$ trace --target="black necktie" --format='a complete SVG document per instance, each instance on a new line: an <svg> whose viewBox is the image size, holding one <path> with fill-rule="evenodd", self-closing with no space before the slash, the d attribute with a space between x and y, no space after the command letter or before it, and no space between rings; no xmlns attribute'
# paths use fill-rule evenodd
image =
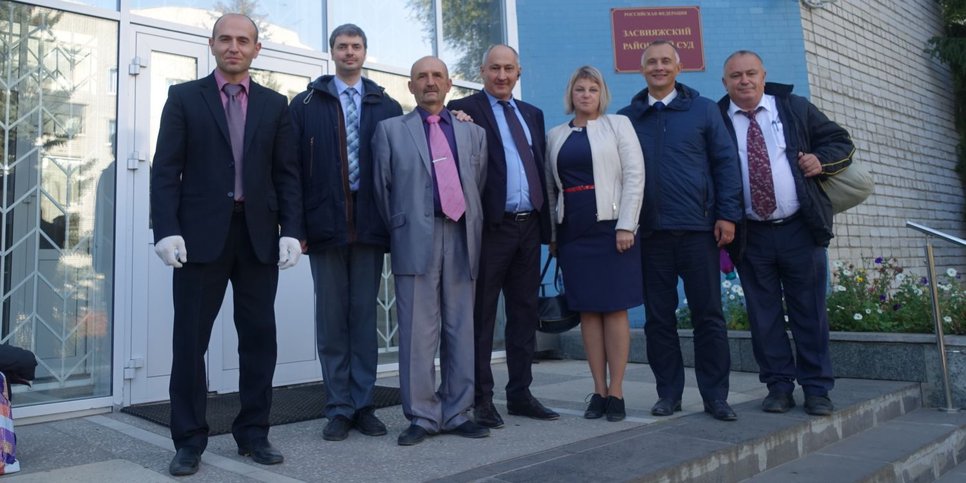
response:
<svg viewBox="0 0 966 483"><path fill-rule="evenodd" d="M517 117L513 106L507 101L501 100L498 101L503 108L505 117L515 145L523 163L523 165L530 191L529 195L531 203L534 209L538 211L542 208L543 202L543 195L536 164L531 147L528 142L522 125Z"/></svg>

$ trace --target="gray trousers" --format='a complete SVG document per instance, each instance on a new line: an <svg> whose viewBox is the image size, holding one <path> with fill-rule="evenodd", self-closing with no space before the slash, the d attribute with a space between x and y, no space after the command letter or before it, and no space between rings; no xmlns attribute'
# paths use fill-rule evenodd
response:
<svg viewBox="0 0 966 483"><path fill-rule="evenodd" d="M377 294L384 260L384 251L382 247L360 244L354 244L347 246L330 248L309 256L315 289L315 313L317 344L327 399L324 414L330 419L340 415L351 419L355 411L371 405L372 394L376 379L378 348L376 321Z"/></svg>
<svg viewBox="0 0 966 483"><path fill-rule="evenodd" d="M399 328L399 355L400 383L404 415L414 424L421 426L431 434L451 430L468 420L465 414L472 406L474 391L474 329L473 320L474 282L470 276L465 225L436 217L433 239L433 256L425 275L395 275L396 303ZM440 382L437 389L434 360L438 347L440 362ZM403 252L392 256L406 256Z"/></svg>

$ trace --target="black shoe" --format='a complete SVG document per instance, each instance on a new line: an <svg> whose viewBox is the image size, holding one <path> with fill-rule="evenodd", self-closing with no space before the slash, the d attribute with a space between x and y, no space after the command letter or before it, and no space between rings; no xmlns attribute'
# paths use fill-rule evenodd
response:
<svg viewBox="0 0 966 483"><path fill-rule="evenodd" d="M351 420L344 416L340 415L332 417L323 429L323 439L329 441L341 441L346 439L353 424Z"/></svg>
<svg viewBox="0 0 966 483"><path fill-rule="evenodd" d="M762 409L764 412L775 413L783 413L787 412L796 405L792 394L776 390L774 391L770 391L768 395L762 402Z"/></svg>
<svg viewBox="0 0 966 483"><path fill-rule="evenodd" d="M476 406L474 410L474 418L476 423L481 426L489 428L500 428L504 426L504 422L492 402L486 402Z"/></svg>
<svg viewBox="0 0 966 483"><path fill-rule="evenodd" d="M374 413L373 407L367 407L356 411L354 418L354 427L361 433L368 436L381 436L387 434L387 428L384 423L380 421Z"/></svg>
<svg viewBox="0 0 966 483"><path fill-rule="evenodd" d="M199 468L201 457L201 452L195 448L187 447L183 447L177 450L176 454L169 465L169 473L174 476L185 476L195 474Z"/></svg>
<svg viewBox="0 0 966 483"><path fill-rule="evenodd" d="M403 446L410 446L418 444L424 441L428 437L429 433L423 428L415 424L412 424L400 434L397 440L398 445Z"/></svg>
<svg viewBox="0 0 966 483"><path fill-rule="evenodd" d="M682 411L681 399L674 400L667 398L660 398L652 407L651 414L655 416L669 416L676 412Z"/></svg>
<svg viewBox="0 0 966 483"><path fill-rule="evenodd" d="M828 416L832 414L834 410L834 407L830 399L826 396L805 396L804 409L807 414L819 416Z"/></svg>
<svg viewBox="0 0 966 483"><path fill-rule="evenodd" d="M715 419L723 421L737 421L737 416L735 412L725 400L704 401L704 411L712 415Z"/></svg>
<svg viewBox="0 0 966 483"><path fill-rule="evenodd" d="M587 408L584 414L584 418L589 419L597 419L602 417L607 408L607 403L608 399L598 394L594 393L591 397Z"/></svg>
<svg viewBox="0 0 966 483"><path fill-rule="evenodd" d="M490 433L488 428L480 425L472 421L468 420L453 429L446 431L447 434L452 434L468 438L483 438L489 436Z"/></svg>
<svg viewBox="0 0 966 483"><path fill-rule="evenodd" d="M626 416L624 400L613 396L608 396L606 406L606 419L611 422L615 422L623 420Z"/></svg>
<svg viewBox="0 0 966 483"><path fill-rule="evenodd" d="M284 459L283 455L269 443L267 439L253 441L249 446L238 446L238 454L244 456L251 456L252 460L263 465L273 465L282 463Z"/></svg>
<svg viewBox="0 0 966 483"><path fill-rule="evenodd" d="M507 406L508 413L511 415L518 415L540 420L555 420L559 419L559 414L547 408L532 396L528 396L526 399L518 401L508 401Z"/></svg>

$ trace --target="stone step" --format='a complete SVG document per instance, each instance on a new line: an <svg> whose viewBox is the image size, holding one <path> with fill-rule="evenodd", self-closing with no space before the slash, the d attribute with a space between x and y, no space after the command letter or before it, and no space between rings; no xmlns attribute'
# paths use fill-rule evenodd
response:
<svg viewBox="0 0 966 483"><path fill-rule="evenodd" d="M444 478L448 481L531 481L536 482L626 480L665 482L725 482L742 480L821 450L826 447L920 408L921 392L919 383L843 379L838 381L832 395L837 411L830 417L810 417L801 410L801 394L797 395L799 406L786 414L768 414L760 411L760 401L753 401L733 406L740 417L737 422L719 422L702 413L685 416L672 420L656 422L639 427L558 447L550 450L488 465Z"/></svg>
<svg viewBox="0 0 966 483"><path fill-rule="evenodd" d="M966 462L962 462L935 481L937 483L961 483L966 481Z"/></svg>
<svg viewBox="0 0 966 483"><path fill-rule="evenodd" d="M947 413L932 409L918 409L813 452L801 458L763 472L745 481L750 482L771 482L780 481L784 483L826 481L847 482L875 482L886 481L926 483L948 474L966 457L966 412ZM962 482L965 469L960 469L958 478L949 481Z"/></svg>

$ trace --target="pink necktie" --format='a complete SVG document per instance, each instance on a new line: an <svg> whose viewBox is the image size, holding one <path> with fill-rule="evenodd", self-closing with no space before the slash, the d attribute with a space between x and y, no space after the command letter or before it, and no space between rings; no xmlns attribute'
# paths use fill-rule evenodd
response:
<svg viewBox="0 0 966 483"><path fill-rule="evenodd" d="M465 201L458 173L451 149L444 133L439 125L440 115L430 115L426 119L429 124L429 141L433 167L436 177L441 208L444 214L453 221L458 221L465 212Z"/></svg>
<svg viewBox="0 0 966 483"><path fill-rule="evenodd" d="M750 123L747 133L747 148L749 183L753 210L762 220L766 220L777 208L772 172L769 157L762 130L756 119L757 111L739 111L749 118Z"/></svg>
<svg viewBox="0 0 966 483"><path fill-rule="evenodd" d="M240 84L224 84L223 89L228 96L228 102L226 108L226 115L233 154L235 171L234 186L234 201L240 201L244 200L243 182L243 152L245 121L245 113L242 109L240 95L243 88Z"/></svg>

